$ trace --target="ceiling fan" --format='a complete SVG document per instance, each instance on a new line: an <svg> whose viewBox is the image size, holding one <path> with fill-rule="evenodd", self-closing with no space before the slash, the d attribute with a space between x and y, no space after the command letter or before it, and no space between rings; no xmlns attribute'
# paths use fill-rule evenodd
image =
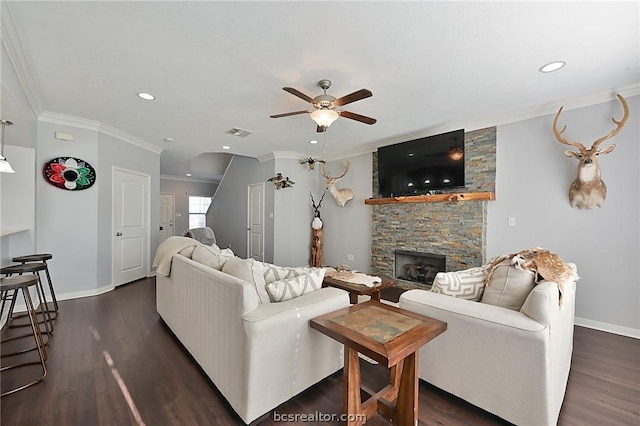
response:
<svg viewBox="0 0 640 426"><path fill-rule="evenodd" d="M376 119L365 116L348 111L340 110L335 109L356 101L373 96L372 92L366 89L361 89L338 99L326 93L327 89L331 87L331 81L327 79L319 80L318 86L323 89L324 93L313 98L291 87L283 87L284 90L310 103L315 108L312 110L303 110L269 116L272 118L277 118L308 113L317 125L317 132L325 132L330 125L340 116L367 124L371 125L376 123Z"/></svg>

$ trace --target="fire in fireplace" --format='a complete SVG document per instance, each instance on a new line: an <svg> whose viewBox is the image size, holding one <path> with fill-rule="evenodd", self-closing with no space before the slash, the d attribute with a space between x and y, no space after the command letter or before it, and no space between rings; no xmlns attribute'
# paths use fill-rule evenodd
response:
<svg viewBox="0 0 640 426"><path fill-rule="evenodd" d="M395 278L406 281L418 284L420 286L431 286L435 277L438 272L444 272L446 269L446 256L438 254L410 251L394 250L395 260Z"/></svg>

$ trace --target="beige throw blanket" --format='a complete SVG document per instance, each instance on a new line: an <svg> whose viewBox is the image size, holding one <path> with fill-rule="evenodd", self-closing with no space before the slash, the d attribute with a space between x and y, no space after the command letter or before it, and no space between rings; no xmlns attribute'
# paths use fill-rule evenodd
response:
<svg viewBox="0 0 640 426"><path fill-rule="evenodd" d="M185 248L200 245L198 241L192 238L176 236L172 236L163 242L159 247L156 253L152 266L157 268L156 274L166 276L170 276L171 268L172 257Z"/></svg>

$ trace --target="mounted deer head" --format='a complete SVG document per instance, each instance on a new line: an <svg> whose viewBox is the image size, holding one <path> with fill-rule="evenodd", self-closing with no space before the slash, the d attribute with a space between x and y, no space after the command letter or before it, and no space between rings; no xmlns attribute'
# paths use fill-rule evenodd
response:
<svg viewBox="0 0 640 426"><path fill-rule="evenodd" d="M602 207L606 197L606 186L601 178L601 172L598 160L599 156L612 152L615 148L615 144L610 145L603 149L599 149L600 144L606 140L612 138L621 131L629 117L629 109L626 101L619 93L617 96L622 104L624 111L624 116L619 121L614 118L611 119L616 126L609 134L596 140L590 148L586 148L582 143L568 141L563 135L566 129L566 125L559 131L557 127L557 123L563 108L561 107L555 117L553 124L553 131L556 138L560 143L578 148L578 152L570 150L565 150L565 155L579 160L576 178L571 185L569 192L570 203L572 207L585 208Z"/></svg>
<svg viewBox="0 0 640 426"><path fill-rule="evenodd" d="M345 170L343 174L337 177L331 177L328 173L327 169L326 164L323 163L323 176L326 180L326 186L329 191L336 201L340 207L344 207L346 203L354 198L354 194L352 190L348 188L338 189L334 186L346 175L349 170L350 164L349 162L344 162Z"/></svg>

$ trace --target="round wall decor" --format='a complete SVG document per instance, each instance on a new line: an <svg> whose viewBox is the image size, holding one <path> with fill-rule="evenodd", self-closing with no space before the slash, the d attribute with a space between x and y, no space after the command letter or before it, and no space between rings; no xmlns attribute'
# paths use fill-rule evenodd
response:
<svg viewBox="0 0 640 426"><path fill-rule="evenodd" d="M96 178L95 170L87 161L72 157L58 157L46 162L43 168L43 174L46 180L53 185L59 188L67 190L82 190L90 188L95 182Z"/></svg>

